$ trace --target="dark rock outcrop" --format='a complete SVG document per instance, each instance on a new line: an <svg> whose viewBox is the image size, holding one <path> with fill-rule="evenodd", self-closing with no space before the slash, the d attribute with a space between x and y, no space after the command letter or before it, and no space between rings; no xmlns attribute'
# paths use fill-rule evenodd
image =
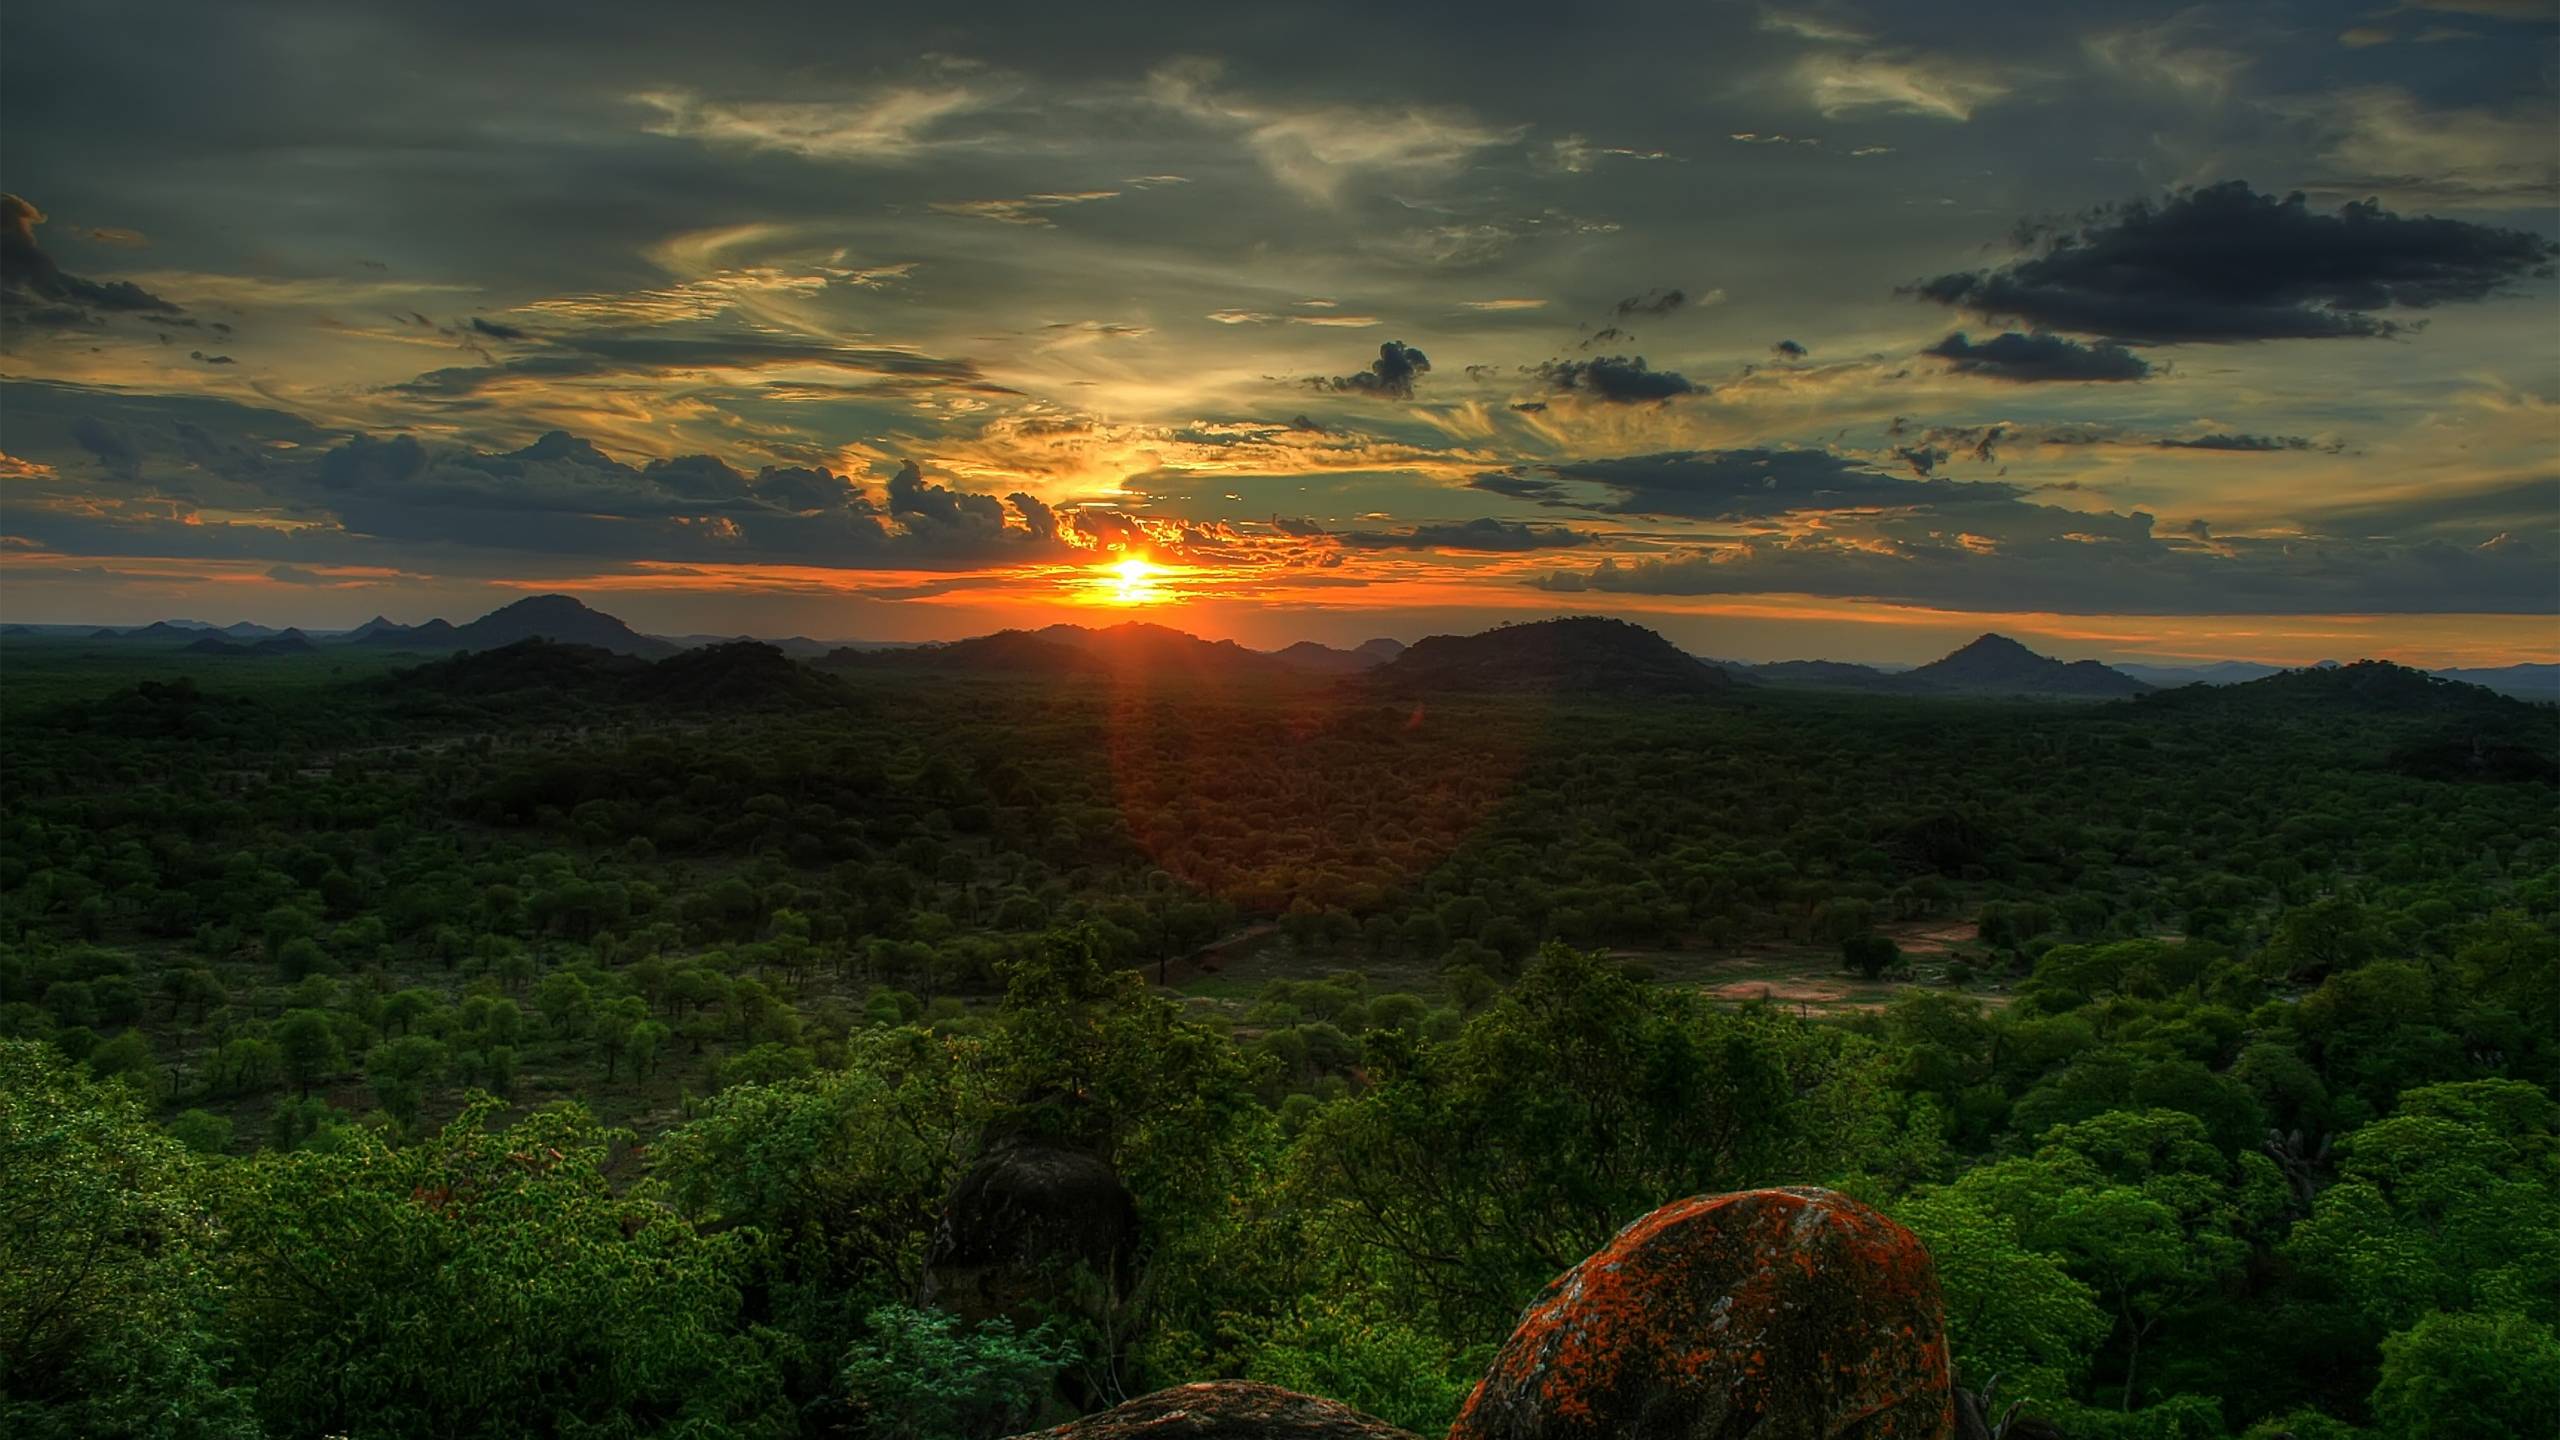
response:
<svg viewBox="0 0 2560 1440"><path fill-rule="evenodd" d="M1132 1289L1139 1229L1135 1200L1105 1160L1086 1151L1032 1139L1015 1139L995 1146L963 1175L948 1200L927 1256L926 1302L975 1322L1002 1317L1027 1325L1036 1322L1039 1307L1077 1305L1102 1323ZM1083 1293L1085 1280L1100 1282L1101 1294Z"/></svg>
<svg viewBox="0 0 2560 1440"><path fill-rule="evenodd" d="M1160 1391L1066 1425L1016 1440L1416 1440L1413 1436L1349 1407L1254 1382L1225 1381L1180 1386Z"/></svg>
<svg viewBox="0 0 2560 1440"><path fill-rule="evenodd" d="M1933 1440L1950 1436L1954 1423L1940 1293L1932 1260L1914 1236L1879 1213L1827 1190L1781 1188L1683 1200L1646 1215L1546 1289L1497 1356L1450 1434L1452 1440Z"/></svg>

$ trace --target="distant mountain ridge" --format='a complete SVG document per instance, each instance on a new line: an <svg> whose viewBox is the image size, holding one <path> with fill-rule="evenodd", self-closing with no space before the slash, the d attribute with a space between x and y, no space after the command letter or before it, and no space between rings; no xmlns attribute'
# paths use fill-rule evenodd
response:
<svg viewBox="0 0 2560 1440"><path fill-rule="evenodd" d="M886 650L836 649L825 658L828 668L887 673L943 673L1048 677L1190 678L1229 681L1301 680L1308 672L1273 655L1249 650L1230 640L1210 641L1157 624L1135 621L1100 629L1061 623L1035 631L1012 630L946 643Z"/></svg>
<svg viewBox="0 0 2560 1440"><path fill-rule="evenodd" d="M1508 625L1470 635L1436 635L1417 642L1390 661L1351 680L1364 690L1403 697L1425 697L1437 693L1536 693L1602 695L1704 696L1728 693L1737 685L1732 676L1677 648L1655 631L1622 620L1587 615Z"/></svg>
<svg viewBox="0 0 2560 1440"><path fill-rule="evenodd" d="M595 648L616 654L655 659L673 655L683 648L671 642L638 633L616 617L595 609L566 594L547 594L523 598L458 627L438 618L416 626L400 626L378 615L346 636L347 643L414 651L491 650L534 639Z"/></svg>
<svg viewBox="0 0 2560 1440"><path fill-rule="evenodd" d="M1987 633L1947 656L1909 672L1908 678L1931 686L1967 692L2067 697L2116 698L2141 693L2153 687L2093 660L2065 662L2035 652L2009 637Z"/></svg>
<svg viewBox="0 0 2560 1440"><path fill-rule="evenodd" d="M2528 702L2473 683L2384 661L2365 660L2343 665L2328 664L2278 672L2255 680L2219 686L2198 685L2145 694L2139 702L2149 709L2240 714L2259 706L2279 706L2292 710L2321 709L2359 713L2526 721L2549 716L2549 712Z"/></svg>
<svg viewBox="0 0 2560 1440"><path fill-rule="evenodd" d="M1011 673L1226 674L1346 680L1383 671L1408 651L1395 639L1377 638L1348 649L1307 639L1270 652L1205 639L1146 620L1099 628L1065 624L931 643L816 640L797 635L779 639L701 634L653 637L566 594L527 596L459 627L441 618L407 626L378 614L349 630L314 634L239 621L223 626L176 617L133 627L19 623L0 628L8 639L157 642L207 654L246 653L247 644L290 635L302 641L259 653L351 646L425 654L498 648L531 638L653 659L727 644L756 643L832 668L862 664L866 657L908 656L886 667L919 672ZM1928 664L1909 669L1811 658L1763 663L1688 658L1713 675L1748 684L1894 695L2037 696L2096 700L2191 686L2224 687L2291 673L2347 668L2331 660L2295 670L2250 660L2185 665L2058 660L1994 632ZM2560 664L2529 662L2506 666L2449 668L2428 672L2528 702L2560 703ZM1573 688L1660 689L1656 681L1605 682L1594 672L1575 677L1558 670L1551 678ZM1620 656L1644 669L1688 678L1656 656ZM1579 623L1594 616L1527 624Z"/></svg>
<svg viewBox="0 0 2560 1440"><path fill-rule="evenodd" d="M1377 638L1347 650L1308 640L1302 640L1277 651L1265 652L1281 663L1312 674L1346 675L1364 672L1393 661L1407 648L1401 642L1388 638Z"/></svg>
<svg viewBox="0 0 2560 1440"><path fill-rule="evenodd" d="M842 706L851 698L840 681L793 660L774 645L756 641L729 642L679 651L653 660L593 646L530 638L487 650L470 650L393 673L375 683L423 709L553 698L588 704L624 704L721 711L796 709Z"/></svg>
<svg viewBox="0 0 2560 1440"><path fill-rule="evenodd" d="M2095 661L2067 662L2043 655L2006 636L1988 632L1946 656L1907 671L1891 672L1872 666L1837 661L1786 661L1726 668L1740 678L1769 684L1899 695L1964 695L2099 699L2124 697L2152 689L2146 681Z"/></svg>

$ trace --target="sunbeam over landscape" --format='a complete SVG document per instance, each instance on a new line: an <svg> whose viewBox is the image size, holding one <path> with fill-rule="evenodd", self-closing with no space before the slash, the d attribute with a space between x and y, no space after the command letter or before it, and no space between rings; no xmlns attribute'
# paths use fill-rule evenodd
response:
<svg viewBox="0 0 2560 1440"><path fill-rule="evenodd" d="M733 4L105 0L0 6L0 1436L66 1440L2531 1440L2560 1435L2560 0L1717 1L1620 7Z"/></svg>

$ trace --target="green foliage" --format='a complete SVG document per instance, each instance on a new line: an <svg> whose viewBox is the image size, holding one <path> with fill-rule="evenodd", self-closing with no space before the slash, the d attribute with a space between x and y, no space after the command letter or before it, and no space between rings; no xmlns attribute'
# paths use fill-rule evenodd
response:
<svg viewBox="0 0 2560 1440"><path fill-rule="evenodd" d="M85 1081L42 1045L0 1040L0 1432L43 1440L122 1436L247 1440L259 1433L244 1389L216 1373L223 1341L214 1316L220 1288L209 1263L219 1236L204 1177L180 1145L147 1123L131 1090Z"/></svg>
<svg viewBox="0 0 2560 1440"><path fill-rule="evenodd" d="M876 1440L989 1440L1015 1432L1030 1418L1058 1371L1074 1357L1075 1347L1045 1327L1020 1335L1005 1320L990 1320L970 1330L948 1314L890 1304L865 1315L865 1334L850 1346L840 1372L858 1433Z"/></svg>
<svg viewBox="0 0 2560 1440"><path fill-rule="evenodd" d="M1252 1351L1244 1377L1334 1399L1421 1434L1445 1431L1475 1383L1486 1359L1484 1346L1454 1348L1397 1320L1361 1311L1341 1299L1309 1299L1277 1323Z"/></svg>
<svg viewBox="0 0 2560 1440"><path fill-rule="evenodd" d="M2293 1229L2284 1249L2290 1258L2362 1316L2374 1332L2398 1330L2437 1310L2521 1310L2544 1324L2560 1323L2560 1107L2540 1088L2505 1080L2428 1086L2405 1094L2399 1113L2358 1130L2339 1142L2339 1182L2322 1193L2312 1214Z"/></svg>
<svg viewBox="0 0 2560 1440"><path fill-rule="evenodd" d="M744 1237L704 1235L660 1207L615 1195L602 1170L611 1136L575 1112L539 1112L499 1131L488 1128L497 1104L482 1100L438 1133L397 1149L370 1131L351 1131L340 1146L248 1161L221 1190L227 1328L242 1367L257 1376L256 1408L274 1433L388 1436L496 1436L569 1430L587 1434L745 1436L789 1432L767 1345L739 1325L738 1273Z"/></svg>
<svg viewBox="0 0 2560 1440"><path fill-rule="evenodd" d="M1977 1389L1998 1380L1998 1394L2043 1410L2070 1400L2096 1349L2113 1328L2094 1288L2074 1276L2057 1253L2030 1248L2021 1237L2019 1220L1988 1209L1962 1191L1942 1189L1914 1196L1894 1207L1893 1215L1918 1235L1934 1259L1946 1300L1953 1366L1958 1382Z"/></svg>
<svg viewBox="0 0 2560 1440"><path fill-rule="evenodd" d="M1320 1115L1293 1147L1291 1190L1325 1244L1360 1258L1368 1282L1385 1284L1444 1336L1483 1336L1505 1328L1525 1297L1662 1199L1824 1171L1840 1159L1812 1120L1825 1089L1843 1084L1856 1062L1822 1037L1772 1017L1721 1012L1680 994L1645 990L1587 954L1555 948L1543 954L1518 986L1446 1044L1379 1045L1374 1089Z"/></svg>
<svg viewBox="0 0 2560 1440"><path fill-rule="evenodd" d="M2372 1401L2378 1434L2390 1440L2455 1440L2460 1437L2552 1435L2560 1432L2560 1338L2550 1326L2516 1314L2474 1315L2437 1312L2384 1341L2381 1374Z"/></svg>
<svg viewBox="0 0 2560 1440"><path fill-rule="evenodd" d="M1871 931L1862 930L1848 934L1841 939L1840 945L1844 966L1870 980L1874 980L1901 962L1900 948L1891 937Z"/></svg>
<svg viewBox="0 0 2560 1440"><path fill-rule="evenodd" d="M579 689L615 668L540 653L382 682L368 657L198 672L176 657L20 662L13 647L0 768L0 1035L18 1043L5 1194L102 1256L41 1343L88 1395L7 1371L10 1434L410 1434L515 1433L720 1435L847 1428L847 1357L976 1345L970 1331L868 1317L917 1288L942 1196L992 1139L1042 1134L1107 1156L1140 1202L1133 1292L1062 1297L1080 1324L1063 1394L1244 1373L1330 1393L1430 1432L1536 1288L1631 1217L1677 1195L1767 1181L1835 1183L1904 1216L1937 1252L1959 1366L2079 1436L2341 1435L2340 1418L2458 1414L2445 1395L2528 1395L2511 1365L2560 1322L2552 1092L2560 1083L2560 832L2547 787L2416 774L2393 757L2443 740L2441 717L2155 703L2085 708L1760 692L1731 707L1462 702L1416 710L1306 695L766 676L785 703L663 714ZM1727 973L1830 987L1843 964L1894 981L1880 1014L1709 999ZM472 1089L558 1102L502 1130ZM24 1226L8 1233L41 1277L67 1253Z"/></svg>

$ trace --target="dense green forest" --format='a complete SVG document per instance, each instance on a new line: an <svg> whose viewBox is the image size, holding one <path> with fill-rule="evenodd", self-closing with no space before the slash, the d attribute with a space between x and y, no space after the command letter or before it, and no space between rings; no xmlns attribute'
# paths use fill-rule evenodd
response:
<svg viewBox="0 0 2560 1440"><path fill-rule="evenodd" d="M1067 684L914 667L806 666L748 644L644 662L539 642L433 661L349 652L243 658L15 639L0 656L0 1431L45 1436L989 1436L1182 1379L1248 1376L1343 1400L1420 1431L1446 1424L1526 1300L1630 1219L1673 1197L1758 1184L1826 1184L1878 1205L1922 1236L1940 1265L1960 1381L1999 1388L2071 1437L2476 1437L2560 1429L2560 819L2556 712L2377 665L2088 705L1747 689L1685 697L1377 696L1352 686L1102 675ZM1028 1141L1098 1158L1134 1202L1130 1254L986 1316L935 1299L945 1202L991 1146Z"/></svg>

